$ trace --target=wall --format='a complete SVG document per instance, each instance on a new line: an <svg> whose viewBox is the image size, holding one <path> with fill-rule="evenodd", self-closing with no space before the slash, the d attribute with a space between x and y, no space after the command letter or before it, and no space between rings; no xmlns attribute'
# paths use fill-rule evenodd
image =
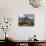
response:
<svg viewBox="0 0 46 46"><path fill-rule="evenodd" d="M6 16L7 17L13 17L13 20L12 25L10 31L7 32L11 35L12 35L11 38L13 36L15 40L16 37L16 40L26 40L30 38L28 37L32 37L35 33L36 34L38 39L40 40L44 40L45 38L45 33L44 35L45 31L45 20L44 22L46 13L44 12L46 12L46 8L44 8L45 6L37 8L35 8L31 7L28 1L29 0L0 0L0 17ZM30 13L35 14L35 26L33 27L19 27L18 24L18 16L19 14L23 14L24 13ZM0 35L0 39L2 39L2 35L1 37ZM1 34L2 32L2 30L1 32L0 34L3 35Z"/></svg>

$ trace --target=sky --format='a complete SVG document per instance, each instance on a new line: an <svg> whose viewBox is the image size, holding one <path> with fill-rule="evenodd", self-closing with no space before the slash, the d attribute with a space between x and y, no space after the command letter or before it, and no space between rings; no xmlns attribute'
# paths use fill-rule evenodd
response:
<svg viewBox="0 0 46 46"><path fill-rule="evenodd" d="M32 14L23 14L25 15L22 14L18 16L20 17L18 18L22 18L26 17L30 19L34 19L34 15Z"/></svg>

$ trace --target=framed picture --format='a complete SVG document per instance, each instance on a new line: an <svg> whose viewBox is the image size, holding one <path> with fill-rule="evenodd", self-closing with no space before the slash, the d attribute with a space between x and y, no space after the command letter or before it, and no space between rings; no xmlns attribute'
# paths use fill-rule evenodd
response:
<svg viewBox="0 0 46 46"><path fill-rule="evenodd" d="M22 14L18 16L18 25L21 26L34 26L34 14Z"/></svg>

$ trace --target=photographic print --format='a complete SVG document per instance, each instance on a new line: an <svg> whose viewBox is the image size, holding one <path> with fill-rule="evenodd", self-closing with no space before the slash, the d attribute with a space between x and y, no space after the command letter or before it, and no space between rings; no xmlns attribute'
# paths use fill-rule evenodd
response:
<svg viewBox="0 0 46 46"><path fill-rule="evenodd" d="M18 18L18 25L21 26L34 26L34 15L32 14L21 14L23 15L19 15Z"/></svg>

